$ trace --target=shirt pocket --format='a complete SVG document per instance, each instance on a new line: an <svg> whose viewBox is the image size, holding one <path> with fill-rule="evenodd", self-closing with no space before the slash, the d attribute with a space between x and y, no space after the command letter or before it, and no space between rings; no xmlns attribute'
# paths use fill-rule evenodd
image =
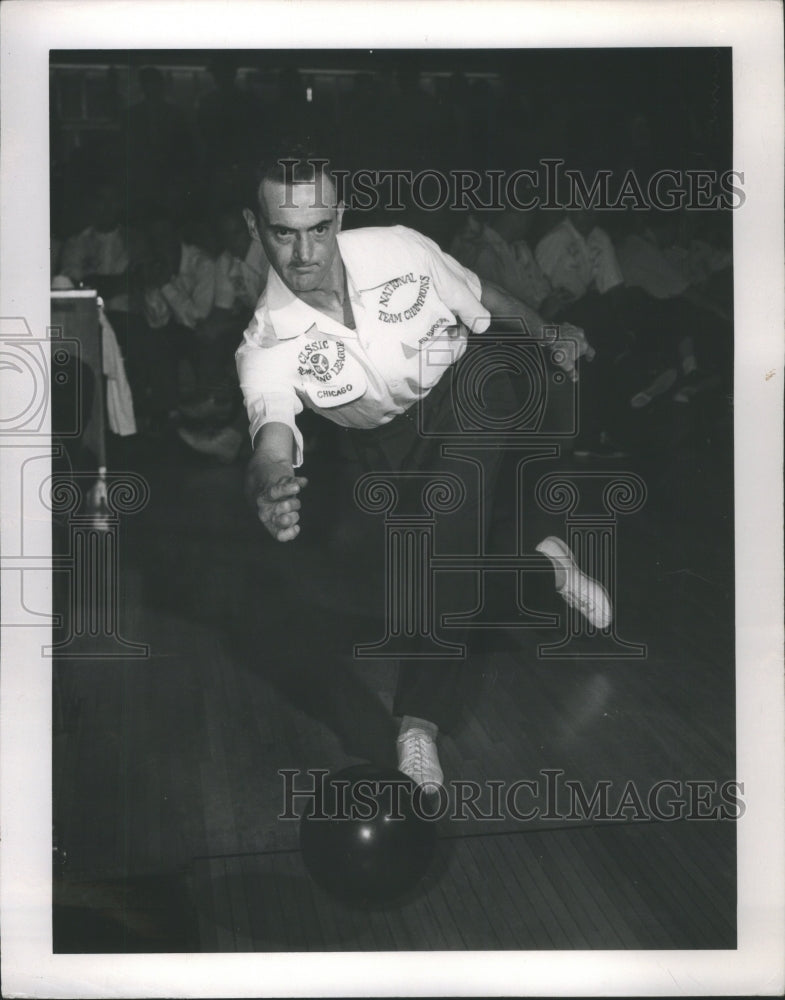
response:
<svg viewBox="0 0 785 1000"><path fill-rule="evenodd" d="M366 393L368 386L366 374L361 364L347 349L344 341L318 333L303 344L297 355L297 366L300 388L314 406L321 409L332 408L357 400Z"/></svg>
<svg viewBox="0 0 785 1000"><path fill-rule="evenodd" d="M398 347L406 373L407 380L423 389L429 389L436 383L447 368L457 361L465 349L467 329L449 309L434 294L432 301L414 318L400 328Z"/></svg>

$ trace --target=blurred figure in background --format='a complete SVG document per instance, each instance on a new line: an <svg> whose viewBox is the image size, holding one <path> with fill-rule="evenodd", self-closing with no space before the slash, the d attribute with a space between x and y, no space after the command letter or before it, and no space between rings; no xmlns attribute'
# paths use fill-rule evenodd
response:
<svg viewBox="0 0 785 1000"><path fill-rule="evenodd" d="M597 359L585 371L580 433L573 453L580 458L621 458L626 454L615 438L616 430L620 425L624 406L635 386L636 377L625 369L634 341L624 294L624 280L610 235L597 224L597 214L592 208L568 211L536 244L535 259L552 287L548 302L548 319L575 323L585 328L597 352Z"/></svg>
<svg viewBox="0 0 785 1000"><path fill-rule="evenodd" d="M552 292L551 285L534 256L529 241L534 219L533 212L517 210L507 202L503 209L483 213L472 211L467 215L464 225L451 242L449 253L482 278L499 285L547 318L552 310L548 309Z"/></svg>
<svg viewBox="0 0 785 1000"><path fill-rule="evenodd" d="M654 302L646 302L662 328L673 330L678 340L676 354L669 359L681 377L675 389L674 401L687 404L694 396L718 383L718 375L725 369L730 346L732 342L730 312L702 290L700 278L692 277L667 256L666 249L673 246L677 236L678 222L672 213L651 211L644 215L633 213L633 230L619 241L618 256L626 284L632 294L649 296ZM643 389L630 402L635 409L649 404L652 394Z"/></svg>
<svg viewBox="0 0 785 1000"><path fill-rule="evenodd" d="M194 399L180 407L180 414L191 421L203 421L210 426L199 428L179 427L178 436L192 449L223 461L232 461L238 454L247 429L247 419L241 404L234 355L266 284L269 262L260 241L250 236L241 205L230 205L218 211L216 221L216 235L222 251L217 260L214 307L207 318L197 329L199 390Z"/></svg>
<svg viewBox="0 0 785 1000"><path fill-rule="evenodd" d="M132 277L143 256L143 243L140 233L129 226L123 218L123 203L121 182L113 178L105 178L98 183L88 200L88 226L65 241L61 250L57 273L66 277L76 286L95 288L104 302L105 315L114 331L123 358L137 413L142 416L145 411L145 389L147 378L146 336L147 328L143 314L141 297Z"/></svg>
<svg viewBox="0 0 785 1000"><path fill-rule="evenodd" d="M180 397L179 364L184 360L189 362L195 375L198 365L198 348L197 331L211 313L215 297L215 262L205 251L192 244L184 242L179 231L170 218L160 217L148 223L145 231L146 253L141 269L140 280L143 288L145 316L149 327L147 369L152 415L155 424L176 415Z"/></svg>

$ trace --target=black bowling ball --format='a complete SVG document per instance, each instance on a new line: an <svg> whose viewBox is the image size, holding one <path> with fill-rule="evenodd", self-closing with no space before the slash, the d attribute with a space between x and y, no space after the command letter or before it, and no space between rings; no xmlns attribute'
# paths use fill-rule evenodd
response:
<svg viewBox="0 0 785 1000"><path fill-rule="evenodd" d="M413 782L399 771L357 764L325 778L301 819L300 842L303 860L309 873L322 888L335 897L362 906L387 903L411 889L423 878L434 856L436 840L436 824L424 817Z"/></svg>

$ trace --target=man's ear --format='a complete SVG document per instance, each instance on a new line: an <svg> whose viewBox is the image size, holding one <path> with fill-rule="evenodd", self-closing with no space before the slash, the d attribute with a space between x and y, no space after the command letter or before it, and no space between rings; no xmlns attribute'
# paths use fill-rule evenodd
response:
<svg viewBox="0 0 785 1000"><path fill-rule="evenodd" d="M243 210L243 216L247 226L251 238L261 242L256 219L253 212L248 207Z"/></svg>

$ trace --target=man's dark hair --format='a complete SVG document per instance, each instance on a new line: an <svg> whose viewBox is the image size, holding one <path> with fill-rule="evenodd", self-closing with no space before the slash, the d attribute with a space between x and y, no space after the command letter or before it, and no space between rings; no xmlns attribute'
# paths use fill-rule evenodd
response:
<svg viewBox="0 0 785 1000"><path fill-rule="evenodd" d="M331 159L328 153L297 142L283 142L272 148L257 166L254 172L251 206L256 214L259 208L259 192L262 182L266 180L288 185L302 183L318 184L321 179L329 180L337 189L336 181L331 170Z"/></svg>

